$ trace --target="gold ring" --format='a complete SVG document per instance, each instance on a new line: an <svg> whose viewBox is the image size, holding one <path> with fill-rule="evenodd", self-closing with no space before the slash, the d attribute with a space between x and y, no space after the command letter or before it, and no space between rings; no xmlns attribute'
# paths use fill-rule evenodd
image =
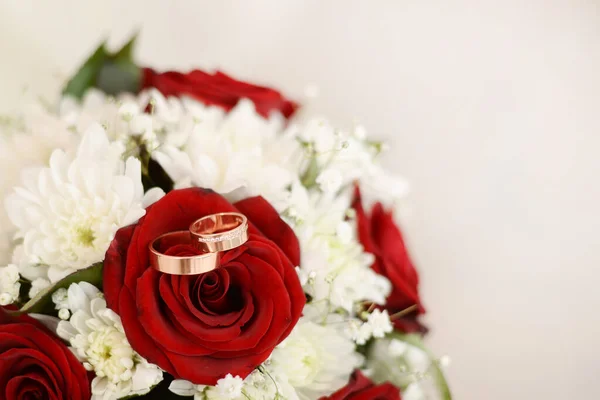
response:
<svg viewBox="0 0 600 400"><path fill-rule="evenodd" d="M177 231L164 234L158 237L149 245L151 266L161 272L176 275L193 275L200 274L211 271L219 266L220 258L220 253L206 253L190 256L170 256L163 253L167 249L175 245L187 244L192 246L192 241L189 231Z"/></svg>
<svg viewBox="0 0 600 400"><path fill-rule="evenodd" d="M189 229L195 245L199 250L212 253L230 250L240 246L248 240L248 220L243 214L231 212L212 214L199 219L192 223Z"/></svg>

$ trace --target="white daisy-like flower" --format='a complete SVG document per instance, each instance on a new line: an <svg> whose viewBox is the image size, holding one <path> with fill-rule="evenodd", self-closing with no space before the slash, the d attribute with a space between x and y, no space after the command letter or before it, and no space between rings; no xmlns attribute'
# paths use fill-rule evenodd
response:
<svg viewBox="0 0 600 400"><path fill-rule="evenodd" d="M180 396L194 396L194 400L271 400L275 399L282 400L299 400L294 388L288 382L287 378L280 373L270 370L270 367L264 365L254 371L244 379L241 388L238 380L232 377L219 380L217 386L196 385L188 381L182 380L176 380L172 381L169 387L170 391ZM235 394L235 398L231 396Z"/></svg>
<svg viewBox="0 0 600 400"><path fill-rule="evenodd" d="M288 196L288 187L297 178L300 159L302 153L299 145L294 138L281 133L282 119L275 116L268 120L259 115L250 101L242 100L228 114L218 109L189 102L185 103L187 112L195 116L192 127L181 147L174 145L166 145L153 155L179 188L192 185L212 189L233 199L261 194L278 209L282 208ZM167 141L175 142L168 134Z"/></svg>
<svg viewBox="0 0 600 400"><path fill-rule="evenodd" d="M0 268L0 306L5 306L13 303L17 301L19 297L20 286L19 279L20 278L19 271L17 266L13 264L8 265Z"/></svg>
<svg viewBox="0 0 600 400"><path fill-rule="evenodd" d="M371 301L377 304L384 304L386 296L391 292L391 285L388 279L375 273L370 267L374 260L372 255L365 252L357 239L355 222L347 219L352 197L351 192L347 190L332 198L328 193L310 192L301 185L293 185L289 202L292 212L286 211L284 215L290 223L299 239L302 253L302 263L299 267L299 273L305 291L316 301L328 301L334 309L341 308L353 315L355 303L361 301Z"/></svg>
<svg viewBox="0 0 600 400"><path fill-rule="evenodd" d="M95 377L92 382L92 400L111 400L131 396L146 394L163 379L162 371L155 365L149 363L133 350L126 338L120 317L107 307L101 292L92 285L85 281L69 286L68 293L69 308L73 313L69 321L61 321L58 325L57 334L71 344L74 353L80 360L86 369L95 373Z"/></svg>
<svg viewBox="0 0 600 400"><path fill-rule="evenodd" d="M0 123L0 183L0 201L3 205L4 199L20 182L22 170L32 167L40 167L47 164L51 154L57 148L69 151L75 148L79 140L79 136L70 131L66 124L40 104L31 104L20 117ZM0 207L0 264L8 263L12 246L12 237L16 229L10 221L4 207Z"/></svg>
<svg viewBox="0 0 600 400"><path fill-rule="evenodd" d="M273 352L270 360L273 370L278 371L288 377L289 384L295 388L300 399L305 400L317 399L321 397L332 393L346 384L350 375L354 369L361 365L363 357L355 351L355 345L352 340L339 329L340 325L332 323L324 325L310 319L307 312L299 321L288 338L278 345Z"/></svg>
<svg viewBox="0 0 600 400"><path fill-rule="evenodd" d="M23 257L28 263L49 265L48 277L51 282L55 282L68 274L102 260L109 245L118 229L133 223L145 214L146 199L155 200L158 189L150 190L145 199L141 179L141 166L139 160L130 157L125 163L121 159L122 146L109 142L105 132L99 125L92 125L85 134L75 156L58 149L51 154L49 167L26 170L23 176L22 186L17 188L6 200L6 209L14 225L18 227L17 235L23 239Z"/></svg>

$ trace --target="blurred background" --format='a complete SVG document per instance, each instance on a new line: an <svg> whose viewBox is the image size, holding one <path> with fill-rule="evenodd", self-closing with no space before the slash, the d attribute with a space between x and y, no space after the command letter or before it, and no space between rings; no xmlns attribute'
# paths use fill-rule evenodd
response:
<svg viewBox="0 0 600 400"><path fill-rule="evenodd" d="M475 400L538 399L600 399L600 312L600 4L599 0L487 1L472 0L308 1L70 1L0 1L0 114L17 110L25 92L53 99L62 83L105 37L116 48L139 29L138 56L139 63L161 69L220 68L234 76L278 87L291 96L302 100L306 86L319 87L319 96L311 101L309 109L345 125L358 118L374 137L386 139L392 147L386 162L412 182L412 213L403 226L422 279L422 296L428 309L429 345L439 355L450 355L449 381L456 399Z"/></svg>

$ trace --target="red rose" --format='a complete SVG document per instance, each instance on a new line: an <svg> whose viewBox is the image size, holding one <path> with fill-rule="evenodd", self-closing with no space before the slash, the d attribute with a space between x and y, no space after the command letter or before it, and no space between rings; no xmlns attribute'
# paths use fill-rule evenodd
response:
<svg viewBox="0 0 600 400"><path fill-rule="evenodd" d="M380 385L376 385L357 370L352 375L348 384L330 396L322 398L321 400L401 400L399 389L390 383L385 383Z"/></svg>
<svg viewBox="0 0 600 400"><path fill-rule="evenodd" d="M392 284L392 291L386 302L386 309L392 314L416 305L417 309L403 318L394 321L396 328L406 332L423 331L424 329L416 320L416 316L425 312L420 300L418 291L419 279L417 272L409 256L401 233L393 218L392 211L386 211L381 203L376 203L373 207L369 216L363 208L359 189L357 188L353 207L356 211L357 217L359 239L365 250L375 256L375 261L372 267L374 271L388 278Z"/></svg>
<svg viewBox="0 0 600 400"><path fill-rule="evenodd" d="M299 106L295 103L287 99L280 93L272 89L236 80L221 72L210 74L197 69L185 74L173 71L158 73L149 68L143 68L142 88L155 88L166 96L189 96L208 105L216 105L228 110L232 109L241 98L248 98L253 102L258 113L267 118L272 111L278 111L288 119Z"/></svg>
<svg viewBox="0 0 600 400"><path fill-rule="evenodd" d="M87 399L91 398L90 385L86 371L83 366L65 345L39 322L26 315L18 317L9 316L4 309L0 308L0 399L7 400L39 399L50 400L72 399L71 400Z"/></svg>
<svg viewBox="0 0 600 400"><path fill-rule="evenodd" d="M120 315L127 336L133 348L149 361L156 364L177 378L185 379L197 384L214 384L228 373L245 377L269 357L274 347L288 335L299 319L306 299L294 268L299 264L299 243L292 230L262 197L249 198L232 205L223 197L210 190L198 188L171 191L148 209L146 215L135 225L120 229L106 254L104 265L104 287L107 305ZM213 213L230 211L241 212L249 219L249 239L244 245L223 254L220 268L202 275L184 276L162 274L149 266L148 244L158 236L167 232L187 229L194 220ZM199 253L190 245L175 245L167 252L173 255L186 255Z"/></svg>

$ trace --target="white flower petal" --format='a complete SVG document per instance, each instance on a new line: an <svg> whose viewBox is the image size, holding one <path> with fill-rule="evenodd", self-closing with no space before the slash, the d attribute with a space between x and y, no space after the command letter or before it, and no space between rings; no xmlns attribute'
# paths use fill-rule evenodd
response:
<svg viewBox="0 0 600 400"><path fill-rule="evenodd" d="M187 380L173 380L169 386L169 390L174 393L180 396L193 396L196 392L195 385Z"/></svg>
<svg viewBox="0 0 600 400"><path fill-rule="evenodd" d="M60 321L58 324L56 329L57 335L65 340L69 341L73 338L79 333L77 329L70 323L66 321Z"/></svg>

